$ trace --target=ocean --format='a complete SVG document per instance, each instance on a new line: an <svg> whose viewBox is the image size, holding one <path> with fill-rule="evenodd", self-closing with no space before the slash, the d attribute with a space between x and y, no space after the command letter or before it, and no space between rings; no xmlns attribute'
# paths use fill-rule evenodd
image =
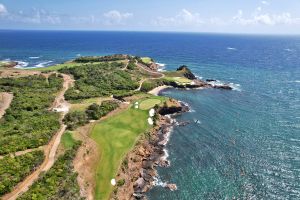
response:
<svg viewBox="0 0 300 200"><path fill-rule="evenodd" d="M101 55L121 53L153 57L157 62L165 64L167 70L175 69L181 65L186 65L201 79L215 79L220 82L229 83L235 88L231 91L211 89L195 90L187 90L167 89L160 94L172 97L187 103L192 110L177 117L176 121L190 121L189 125L174 127L167 148L171 167L158 169L160 183L176 183L178 191L170 191L158 185L147 194L149 200L240 199L300 199L300 36L235 35L182 33L112 32L44 31L0 31L0 60L8 59L22 61L22 67L41 67L63 62L79 56L90 55Z"/></svg>

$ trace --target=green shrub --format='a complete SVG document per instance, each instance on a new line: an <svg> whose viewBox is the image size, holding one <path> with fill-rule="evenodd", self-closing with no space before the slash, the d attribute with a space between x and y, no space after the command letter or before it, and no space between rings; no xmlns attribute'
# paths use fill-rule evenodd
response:
<svg viewBox="0 0 300 200"><path fill-rule="evenodd" d="M24 154L24 155L19 156L15 157L7 156L0 160L0 196L12 191L13 187L15 186L27 176L31 173L32 173L35 168L36 167L41 164L44 158L44 155L42 151L35 151L33 152Z"/></svg>
<svg viewBox="0 0 300 200"><path fill-rule="evenodd" d="M76 128L85 124L88 122L88 118L85 112L79 111L73 111L66 114L66 115L63 120L63 121L67 126L68 129L73 130Z"/></svg>
<svg viewBox="0 0 300 200"><path fill-rule="evenodd" d="M118 180L116 185L118 186L116 187L120 187L123 186L125 183L125 179L120 179L121 180Z"/></svg>
<svg viewBox="0 0 300 200"><path fill-rule="evenodd" d="M88 64L80 66L73 68L64 68L58 71L65 73L73 75L76 80L75 87L68 90L65 94L65 98L68 100L74 100L92 98L92 97L107 96L118 94L135 90L139 86L138 82L132 79L132 75L126 71L120 68L116 67L114 63L101 63L97 64Z"/></svg>
<svg viewBox="0 0 300 200"><path fill-rule="evenodd" d="M39 180L36 181L30 188L30 189L19 197L18 200L37 200L44 199L42 200L51 199L78 200L82 200L77 182L77 173L74 172L73 161L77 150L80 145L80 142L76 142L76 145L73 146L72 149L66 151L64 155L60 156L55 162L51 169L40 176Z"/></svg>
<svg viewBox="0 0 300 200"><path fill-rule="evenodd" d="M15 95L14 96L10 106L6 111L6 113L0 122L0 155L1 155L13 152L25 150L29 148L35 148L47 144L54 134L60 128L59 117L58 113L51 112L48 110L55 98L55 94L61 89L63 80L55 75L51 75L47 80L44 76L32 76L17 78L0 78L0 91L11 92Z"/></svg>

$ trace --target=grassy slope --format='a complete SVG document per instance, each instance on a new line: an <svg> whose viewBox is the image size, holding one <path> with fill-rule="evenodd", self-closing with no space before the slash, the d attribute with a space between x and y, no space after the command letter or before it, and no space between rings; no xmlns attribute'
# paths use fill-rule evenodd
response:
<svg viewBox="0 0 300 200"><path fill-rule="evenodd" d="M72 148L76 143L76 142L73 137L72 134L72 132L68 131L66 132L62 135L61 142L62 143L64 148L67 149L72 149Z"/></svg>
<svg viewBox="0 0 300 200"><path fill-rule="evenodd" d="M147 64L151 63L152 61L150 57L143 57L141 58L142 62L143 62Z"/></svg>
<svg viewBox="0 0 300 200"><path fill-rule="evenodd" d="M79 102L74 101L72 102L71 107L71 111L85 111L88 107L89 106L94 103L101 104L101 102L106 100L110 100L113 98L107 97L98 97L94 98L91 98L78 101Z"/></svg>
<svg viewBox="0 0 300 200"><path fill-rule="evenodd" d="M40 71L57 71L63 68L71 68L83 65L85 64L80 63L68 62L70 63L59 64L47 67L38 68L34 68L31 70ZM99 62L94 62L96 63L91 63L94 64L99 64Z"/></svg>
<svg viewBox="0 0 300 200"><path fill-rule="evenodd" d="M118 115L114 116L103 121L96 125L92 131L91 136L97 143L101 150L101 158L97 169L96 186L95 195L95 199L99 200L108 198L113 189L113 187L110 182L116 175L118 169L123 158L126 154L134 145L139 135L144 132L150 127L147 122L148 112L138 109L133 109L131 108L125 111L124 111Z"/></svg>
<svg viewBox="0 0 300 200"><path fill-rule="evenodd" d="M64 68L71 68L84 65L96 65L102 63L106 63L104 62L95 62L85 63L69 62L65 62L67 63L59 64L55 65L46 67L38 68L32 68L32 70L39 71L57 71ZM116 62L125 62L124 60L120 60L118 61L113 61ZM109 63L111 62L106 62Z"/></svg>

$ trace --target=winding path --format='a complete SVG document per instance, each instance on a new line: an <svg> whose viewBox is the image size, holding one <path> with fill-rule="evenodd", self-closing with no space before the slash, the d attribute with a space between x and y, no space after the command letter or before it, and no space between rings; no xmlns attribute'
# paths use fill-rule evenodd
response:
<svg viewBox="0 0 300 200"><path fill-rule="evenodd" d="M145 71L146 71L153 76L160 76L158 77L152 78L150 79L155 79L164 78L165 76L164 74L159 72L153 71L149 69L148 68L148 67L140 63L136 60L136 64L137 66Z"/></svg>
<svg viewBox="0 0 300 200"><path fill-rule="evenodd" d="M0 199L4 200L14 200L18 198L22 193L26 192L29 188L39 177L41 173L49 170L53 165L55 161L55 157L58 147L59 146L62 134L66 131L66 126L62 121L63 118L68 111L69 106L68 102L65 101L64 96L65 92L73 85L74 80L68 75L62 74L64 81L63 85L63 89L60 91L55 100L51 108L53 110L59 111L62 107L66 109L62 109L61 116L60 120L61 126L60 130L55 134L49 143L45 148L45 158L43 162L33 173L28 176L21 182L15 187L13 191L5 195Z"/></svg>
<svg viewBox="0 0 300 200"><path fill-rule="evenodd" d="M146 78L141 80L140 83L139 87L134 91L140 91L141 88L143 83L148 80L155 79L160 79L165 77L166 76L162 73L153 71L149 69L147 69L147 67L140 63L136 60L135 65L136 63L136 67L137 66L143 70L148 72L150 74L155 76L159 76L160 77Z"/></svg>

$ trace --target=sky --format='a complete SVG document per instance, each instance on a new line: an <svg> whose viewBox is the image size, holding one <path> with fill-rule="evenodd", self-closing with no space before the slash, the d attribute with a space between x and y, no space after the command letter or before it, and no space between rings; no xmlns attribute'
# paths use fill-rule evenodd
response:
<svg viewBox="0 0 300 200"><path fill-rule="evenodd" d="M159 31L196 32L231 33L266 34L300 34L300 0L149 0L41 0L0 0L0 29L67 30L94 30Z"/></svg>

